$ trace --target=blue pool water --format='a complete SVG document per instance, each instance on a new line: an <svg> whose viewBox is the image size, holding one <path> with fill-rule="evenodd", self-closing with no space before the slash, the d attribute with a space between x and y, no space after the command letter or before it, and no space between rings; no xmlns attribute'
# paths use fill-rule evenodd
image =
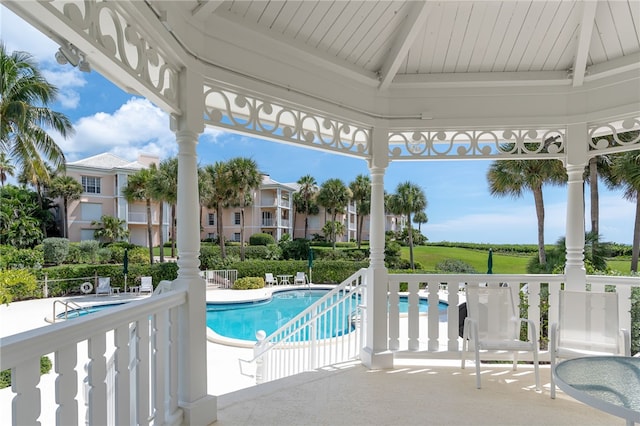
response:
<svg viewBox="0 0 640 426"><path fill-rule="evenodd" d="M218 304L214 303L207 303L206 323L208 327L221 336L229 338L250 341L256 341L255 334L257 330L264 330L268 336L326 294L330 290L289 290L275 293L269 299L255 302ZM325 331L325 327L318 327L320 333L331 333L327 336L317 335L318 338L334 337L350 331L352 327L351 314L344 309L340 309L333 312L331 332ZM408 312L408 302L406 297L401 297L399 305L400 312ZM428 300L420 299L420 312L426 312L428 308ZM447 303L440 302L439 309L441 316L446 314ZM354 310L357 305L357 301L352 304ZM308 337L303 337L299 340L306 340Z"/></svg>
<svg viewBox="0 0 640 426"><path fill-rule="evenodd" d="M79 317L84 316L88 314L97 312L114 307L123 305L125 303L109 303L111 304L106 304L90 306L87 306L82 309L70 309L67 313L67 319L70 319ZM62 318L66 317L64 312L57 315L56 314L56 318Z"/></svg>

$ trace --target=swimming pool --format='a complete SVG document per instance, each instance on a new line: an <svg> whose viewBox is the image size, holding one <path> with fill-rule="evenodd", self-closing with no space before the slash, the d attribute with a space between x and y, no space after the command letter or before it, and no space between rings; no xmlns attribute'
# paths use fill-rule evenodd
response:
<svg viewBox="0 0 640 426"><path fill-rule="evenodd" d="M269 335L278 329L329 292L329 290L299 290L295 289L273 293L270 299L252 302L232 303L207 303L206 323L208 328L218 335L226 338L254 342L256 341L255 332L262 329ZM331 313L335 325L332 329L332 336L316 336L320 338L332 337L351 331L353 325L351 319L352 312L348 312L344 309L338 309ZM408 302L407 297L401 297L399 305L400 312L408 313ZM428 300L420 298L419 307L420 312L427 312L428 306ZM447 303L440 302L439 306L440 316L446 316ZM359 301L354 301L354 310ZM324 326L317 329L324 330ZM354 298L359 296L353 294Z"/></svg>
<svg viewBox="0 0 640 426"><path fill-rule="evenodd" d="M71 319L76 318L107 309L119 306L122 306L125 302L120 303L112 303L96 305L82 307L81 309L69 309L66 314L66 319ZM65 313L63 312L56 315L56 319L60 319L65 318Z"/></svg>

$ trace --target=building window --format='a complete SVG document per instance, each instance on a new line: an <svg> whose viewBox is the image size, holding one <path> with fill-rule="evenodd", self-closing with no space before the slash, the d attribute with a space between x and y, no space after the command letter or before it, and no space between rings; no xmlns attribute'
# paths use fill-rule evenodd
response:
<svg viewBox="0 0 640 426"><path fill-rule="evenodd" d="M82 182L83 189L85 193L100 194L101 192L101 178L97 177L86 176L82 176Z"/></svg>
<svg viewBox="0 0 640 426"><path fill-rule="evenodd" d="M233 241L238 242L240 242L240 233L234 233L233 237Z"/></svg>
<svg viewBox="0 0 640 426"><path fill-rule="evenodd" d="M209 213L208 216L208 225L211 226L215 226L215 214Z"/></svg>
<svg viewBox="0 0 640 426"><path fill-rule="evenodd" d="M81 220L86 221L100 221L102 216L102 204L98 203L80 203Z"/></svg>
<svg viewBox="0 0 640 426"><path fill-rule="evenodd" d="M240 212L235 212L234 215L234 224L236 225L240 225L241 223L241 216ZM238 240L235 241L239 241L239 238Z"/></svg>

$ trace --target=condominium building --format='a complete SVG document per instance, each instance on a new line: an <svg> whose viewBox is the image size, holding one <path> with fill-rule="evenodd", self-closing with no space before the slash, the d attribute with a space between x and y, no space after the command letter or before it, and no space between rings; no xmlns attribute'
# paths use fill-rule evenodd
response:
<svg viewBox="0 0 640 426"><path fill-rule="evenodd" d="M129 240L133 244L146 246L148 242L146 206L142 201L128 202L123 195L122 190L127 184L129 176L154 163L159 164L159 157L141 154L137 160L132 162L109 153L104 153L66 164L66 174L82 183L83 191L80 198L69 202L67 216L69 230L68 237L71 241L93 240L96 227L91 223L101 220L102 216L112 216L125 221L130 233ZM170 220L168 206L153 203L151 207L152 225L152 244L159 244L161 231L166 242L168 238L169 224ZM162 224L160 222L160 208L164 208ZM58 221L62 223L61 216Z"/></svg>

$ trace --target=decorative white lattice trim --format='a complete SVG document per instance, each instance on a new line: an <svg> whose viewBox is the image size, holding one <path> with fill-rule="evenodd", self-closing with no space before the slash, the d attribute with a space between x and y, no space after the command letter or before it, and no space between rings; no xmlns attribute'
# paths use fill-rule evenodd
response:
<svg viewBox="0 0 640 426"><path fill-rule="evenodd" d="M144 36L137 23L126 17L119 8L118 2L86 0L81 3L70 1L49 1L41 3L78 33L98 48L115 62L120 64L123 70L140 82L149 90L177 111L179 110L177 96L178 71L162 53L151 43Z"/></svg>
<svg viewBox="0 0 640 426"><path fill-rule="evenodd" d="M205 122L211 125L254 134L259 136L338 152L364 158L369 157L371 142L371 129L315 112L292 106L225 89L205 85Z"/></svg>
<svg viewBox="0 0 640 426"><path fill-rule="evenodd" d="M391 159L400 160L431 159L506 158L562 158L565 148L565 129L548 129L544 130L532 129L507 130L487 130L433 131L391 132L389 136L389 155Z"/></svg>
<svg viewBox="0 0 640 426"><path fill-rule="evenodd" d="M592 124L588 126L589 144L589 151L593 154L604 154L608 152L612 152L625 151L631 149L640 149L640 117L635 117L616 122ZM628 133L633 131L637 133Z"/></svg>

